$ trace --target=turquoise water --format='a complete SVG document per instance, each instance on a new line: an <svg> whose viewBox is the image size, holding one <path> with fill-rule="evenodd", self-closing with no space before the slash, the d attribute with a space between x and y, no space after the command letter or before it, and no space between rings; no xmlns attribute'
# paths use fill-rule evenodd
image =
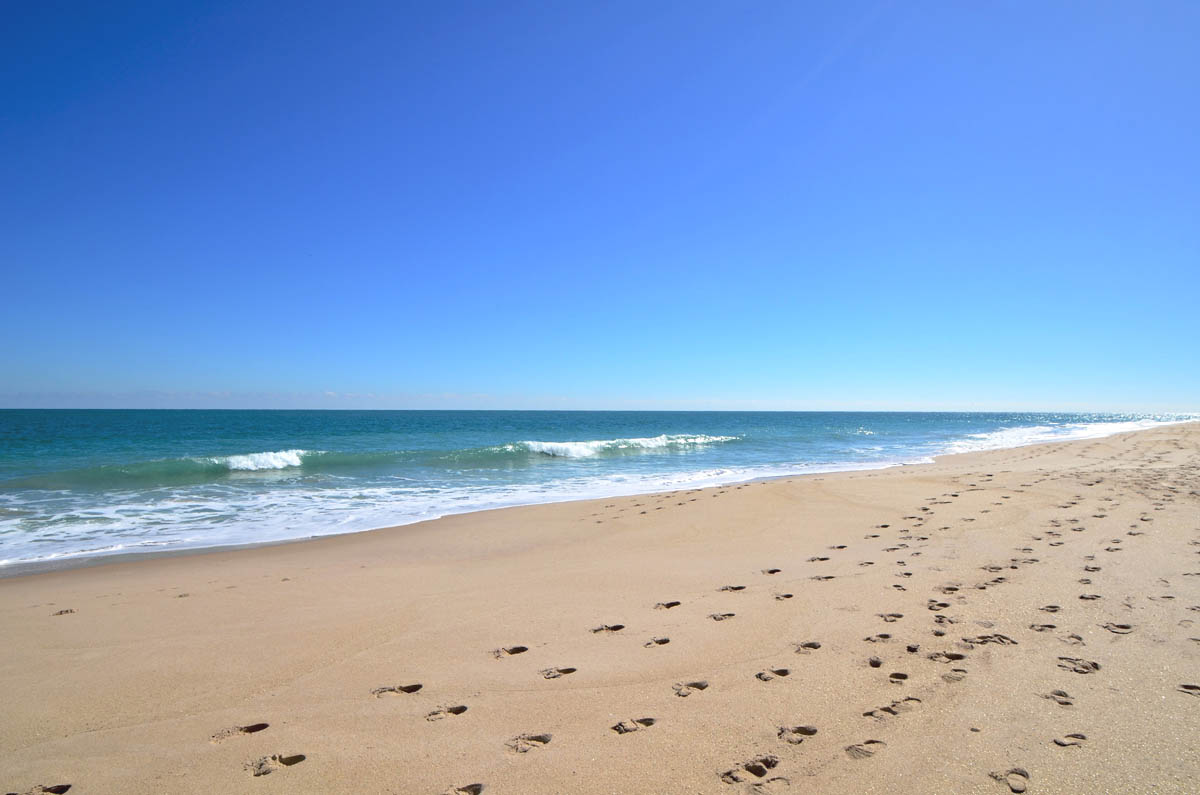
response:
<svg viewBox="0 0 1200 795"><path fill-rule="evenodd" d="M0 565L68 556L271 541L369 529L486 508L667 490L799 473L866 468L927 461L932 455L1102 435L1188 419L1186 415L1015 414L971 413L669 412L4 410L0 412Z"/></svg>

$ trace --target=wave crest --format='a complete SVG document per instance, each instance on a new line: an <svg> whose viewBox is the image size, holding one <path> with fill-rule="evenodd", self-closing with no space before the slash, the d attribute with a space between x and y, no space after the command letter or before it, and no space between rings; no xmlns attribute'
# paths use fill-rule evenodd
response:
<svg viewBox="0 0 1200 795"><path fill-rule="evenodd" d="M520 451L540 454L552 457L577 458L591 457L606 453L663 449L678 449L725 442L734 441L740 437L732 436L715 436L700 434L664 434L655 437L627 438L600 440L556 442L544 441L525 441L503 446L505 450L512 452Z"/></svg>
<svg viewBox="0 0 1200 795"><path fill-rule="evenodd" d="M211 463L224 466L233 471L256 471L282 469L303 466L303 457L315 454L303 449L290 449L292 450L270 451L208 459Z"/></svg>

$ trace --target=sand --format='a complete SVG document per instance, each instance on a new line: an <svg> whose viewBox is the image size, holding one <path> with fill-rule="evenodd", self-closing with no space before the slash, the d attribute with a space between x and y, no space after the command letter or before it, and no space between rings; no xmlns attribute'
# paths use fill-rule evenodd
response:
<svg viewBox="0 0 1200 795"><path fill-rule="evenodd" d="M1101 439L945 457L930 465L787 479L694 491L483 512L398 528L262 548L123 562L0 580L1 792L70 785L72 793L730 793L763 792L1083 793L1200 792L1200 424L1186 424Z"/></svg>

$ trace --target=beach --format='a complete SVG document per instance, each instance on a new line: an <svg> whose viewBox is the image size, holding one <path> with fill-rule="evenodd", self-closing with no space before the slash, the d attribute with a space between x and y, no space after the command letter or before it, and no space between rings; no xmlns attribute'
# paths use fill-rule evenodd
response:
<svg viewBox="0 0 1200 795"><path fill-rule="evenodd" d="M469 513L399 527L254 548L131 560L0 579L0 677L5 703L0 729L0 791L104 793L378 792L383 793L739 793L746 792L1113 793L1200 792L1200 423L1187 423L1105 437L938 457L934 463Z"/></svg>

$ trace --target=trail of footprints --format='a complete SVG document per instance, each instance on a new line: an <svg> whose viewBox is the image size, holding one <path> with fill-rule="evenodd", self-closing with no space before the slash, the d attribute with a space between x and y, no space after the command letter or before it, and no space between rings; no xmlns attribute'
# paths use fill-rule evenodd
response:
<svg viewBox="0 0 1200 795"><path fill-rule="evenodd" d="M954 504L964 493L983 490L995 477L986 473L956 490L928 500L926 504L902 518L911 526L896 529L889 523L878 524L862 538L879 542L889 532L894 538L881 544L881 552L901 556L892 562L896 578L911 579L906 558L922 554L911 546L930 540L917 532L935 518L937 506ZM937 674L944 683L954 685L969 674L966 664L970 651L980 646L1018 646L1019 640L999 632L969 635L959 632L954 645L923 652L921 642L906 641L900 657L947 666ZM757 793L786 788L791 780L777 771L787 761L773 751L745 759L717 773L718 780L731 785L749 784ZM931 586L936 595L924 601L931 623L928 630L934 639L943 638L964 619L946 612L967 604L970 591L961 581ZM1031 534L1030 543L1059 548L1069 543L1063 529L1087 539L1089 530L1077 517L1064 517ZM903 695L866 708L861 715L876 724L897 720L923 705L921 697ZM252 776L264 776L305 761L305 755L276 753L245 763ZM520 733L503 744L511 754L524 755L551 745L552 733ZM783 748L797 748L819 733L815 725L780 726L775 733ZM1099 661L1063 654L1054 661L1059 670L1074 675L1093 675L1104 671ZM986 774L1015 793L1026 792L1033 776L1021 766ZM885 750L887 742L871 738L841 746L847 760L865 761ZM1028 545L1004 563L986 563L980 568L991 575L1039 563ZM624 719L608 727L615 735L628 735L651 729L659 720L653 717ZM411 696L423 690L422 683L383 685L370 691L374 697ZM215 743L267 730L266 722L223 729L210 738ZM709 681L700 679L671 684L675 697L693 698L711 688ZM465 715L468 705L441 704L423 715L430 722ZM1050 739L1057 748L1082 749L1088 738L1083 732L1072 732ZM1071 710L1077 700L1064 689L1054 689L1039 696L1063 709ZM760 682L776 684L792 675L788 667L764 669L752 675ZM819 566L829 563L849 545L840 544L808 557L804 563ZM527 645L511 645L489 651L492 658L503 661L529 652ZM1094 625L1120 637L1136 632L1135 625L1111 620ZM746 598L757 590L741 583L718 586L714 592ZM536 672L542 679L555 680L577 673L576 667L549 667ZM864 642L885 650L898 640L888 631L866 636ZM880 681L903 689L911 679L907 671L889 670ZM445 795L481 795L485 784L474 783L447 788ZM602 623L587 630L594 635L615 635L627 629L623 623ZM1100 541L1097 553L1118 554L1126 541L1118 537ZM1010 581L1006 574L975 583L974 591L1003 586ZM1033 633L1052 634L1060 628L1054 623L1036 620L1027 627ZM793 644L795 654L810 654L822 648L820 641L810 640ZM1103 566L1095 564L1096 554L1085 555L1082 571L1090 576L1102 572ZM882 623L899 625L907 617L899 611L875 614ZM798 572L796 576L818 583L835 579L839 575ZM673 598L653 604L652 610L670 611L685 603ZM1103 593L1078 593L1078 602L1085 604L1103 603ZM1106 496L1110 506L1091 512L1091 519L1104 520L1118 505ZM1179 683L1179 694L1200 697L1200 684ZM1063 511L1078 510L1086 498L1078 495L1058 506ZM865 658L869 669L884 669L885 658L879 653ZM667 636L653 636L642 645L655 649L671 643ZM737 613L718 611L707 614L714 623L734 619ZM1059 639L1070 645L1085 645L1082 636L1069 632ZM1039 608L1045 614L1058 614L1066 609L1052 602ZM784 572L780 567L761 568L760 575L773 578ZM777 601L792 599L793 593L767 591ZM70 784L29 791L66 792ZM1001 508L1010 495L1004 494L990 505ZM1133 526L1126 536L1135 538L1144 533ZM1147 525L1154 518L1143 515L1136 524ZM1089 487L1105 482L1100 477L1084 483ZM1093 585L1091 577L1083 577L1078 584ZM952 525L943 525L926 532L949 530ZM907 590L906 586L896 583L891 592ZM856 565L865 568L875 564L868 559ZM1025 482L1016 492L1035 484ZM920 632L914 623L909 632Z"/></svg>

